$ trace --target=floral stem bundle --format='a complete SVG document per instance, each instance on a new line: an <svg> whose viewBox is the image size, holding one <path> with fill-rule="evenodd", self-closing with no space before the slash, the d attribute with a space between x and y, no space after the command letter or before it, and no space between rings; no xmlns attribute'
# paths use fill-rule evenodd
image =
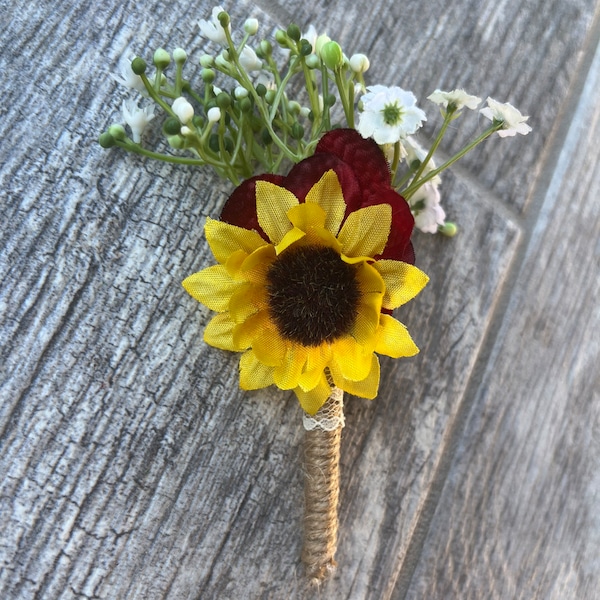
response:
<svg viewBox="0 0 600 600"><path fill-rule="evenodd" d="M466 109L475 109L481 100L461 90L433 92L428 98L440 106L443 123L429 150L423 149L414 136L427 117L413 94L398 87L364 84L369 61L362 53L347 58L338 43L310 28L304 36L295 24L275 34L275 45L265 39L250 45L259 28L256 19L247 19L242 32L232 32L229 14L217 6L210 21L199 21L200 33L223 48L217 56L202 54L199 88L183 76L188 53L178 47L172 54L175 66L168 77L172 56L161 48L153 54L154 74L149 75L147 62L138 56L129 62L118 81L153 102L142 107L130 98L123 101L123 117L132 134L116 123L100 136L100 144L172 163L211 167L236 186L217 219L207 218L204 232L217 263L186 278L182 286L194 298L216 313L204 331L204 341L217 348L240 353L240 388L251 391L273 385L294 392L305 414L305 505L303 561L310 580L321 581L333 571L338 528L339 456L344 392L370 400L377 396L380 378L379 354L395 358L413 356L419 351L404 325L391 313L420 293L429 278L416 267L411 237L414 228L454 235L457 227L446 220L439 198L440 173L496 132L502 138L531 130L517 108L490 99L480 113L492 123L456 154L438 167L433 157L451 123ZM159 153L140 145L148 124L155 118L155 109L165 117L161 129L171 150ZM295 101L289 92L298 80L304 85Z"/></svg>

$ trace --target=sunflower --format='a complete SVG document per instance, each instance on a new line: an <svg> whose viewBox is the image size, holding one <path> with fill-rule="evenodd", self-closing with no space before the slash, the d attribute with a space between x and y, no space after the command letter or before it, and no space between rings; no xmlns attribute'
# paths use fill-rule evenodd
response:
<svg viewBox="0 0 600 600"><path fill-rule="evenodd" d="M378 353L396 358L415 355L418 351L405 326L391 316L391 311L416 296L429 278L410 263L415 262L410 237L414 222L406 201L390 187L388 166L378 146L351 130L335 130L323 136L313 156L295 165L288 176L266 175L251 178L236 189L225 205L220 220L206 219L205 236L218 263L186 278L183 285L191 296L218 313L207 325L203 339L214 347L243 353L240 360L240 386L247 391L274 385L284 390L294 390L303 409L313 416L331 394L330 382L349 393L371 399L377 395L380 374Z"/></svg>

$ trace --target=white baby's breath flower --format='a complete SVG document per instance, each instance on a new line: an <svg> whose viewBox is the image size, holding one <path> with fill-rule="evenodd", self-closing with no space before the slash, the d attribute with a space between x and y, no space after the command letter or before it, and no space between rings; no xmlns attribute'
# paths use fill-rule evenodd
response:
<svg viewBox="0 0 600 600"><path fill-rule="evenodd" d="M239 56L239 60L244 69L249 72L251 71L262 70L262 60L260 60L253 49L247 46L245 46Z"/></svg>
<svg viewBox="0 0 600 600"><path fill-rule="evenodd" d="M154 106L150 105L143 108L138 107L137 103L131 99L124 99L122 105L123 118L132 131L132 138L135 143L139 143L141 140L141 136L149 122L154 118Z"/></svg>
<svg viewBox="0 0 600 600"><path fill-rule="evenodd" d="M207 118L210 123L214 123L218 122L221 118L221 111L219 107L214 107L210 109L209 109L207 113Z"/></svg>
<svg viewBox="0 0 600 600"><path fill-rule="evenodd" d="M463 89L456 89L450 92L447 92L437 89L427 98L431 101L446 108L450 105L454 106L456 110L460 110L464 107L473 110L475 110L481 102L481 98L476 96L467 94Z"/></svg>
<svg viewBox="0 0 600 600"><path fill-rule="evenodd" d="M201 34L213 41L222 45L227 45L227 38L224 30L219 21L218 15L225 10L219 5L213 8L211 21L207 21L203 19L199 20L199 25ZM228 31L232 31L230 25L228 25Z"/></svg>
<svg viewBox="0 0 600 600"><path fill-rule="evenodd" d="M499 137L506 137L513 136L517 134L526 135L533 129L525 123L529 117L521 115L520 111L509 103L499 103L488 96L487 101L488 106L479 110L482 115L489 119L493 122L498 121L503 123L502 128L497 131Z"/></svg>
<svg viewBox="0 0 600 600"><path fill-rule="evenodd" d="M416 106L416 97L410 92L398 87L388 87L380 85L367 86L367 93L362 97L363 111L360 115L357 129L364 138L373 137L378 144L394 143L414 133L426 119L425 113Z"/></svg>
<svg viewBox="0 0 600 600"><path fill-rule="evenodd" d="M121 85L129 89L135 90L147 96L147 92L141 77L133 72L131 67L131 63L134 57L133 55L128 57L122 56L118 63L118 67L120 76L111 74L112 79Z"/></svg>
<svg viewBox="0 0 600 600"><path fill-rule="evenodd" d="M172 105L172 109L175 114L178 118L182 124L186 124L191 120L194 115L194 109L192 105L183 97L179 97L174 100Z"/></svg>
<svg viewBox="0 0 600 600"><path fill-rule="evenodd" d="M415 219L415 226L422 231L426 233L437 233L438 227L444 225L446 215L443 209L440 205L440 195L437 186L428 181L410 198L410 203Z"/></svg>

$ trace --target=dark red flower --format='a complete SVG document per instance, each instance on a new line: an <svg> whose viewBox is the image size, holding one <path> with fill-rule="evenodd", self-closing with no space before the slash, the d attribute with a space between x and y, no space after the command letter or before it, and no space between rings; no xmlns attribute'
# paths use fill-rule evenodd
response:
<svg viewBox="0 0 600 600"><path fill-rule="evenodd" d="M287 176L265 174L248 179L235 189L223 208L220 219L230 224L257 231L268 240L258 223L255 192L257 180L265 180L288 189L303 203L310 188L329 170L334 170L339 180L347 207L345 216L363 207L380 204L389 204L392 208L392 222L387 244L381 255L375 258L392 259L414 264L414 251L410 239L415 222L406 200L391 187L389 166L381 150L374 140L364 138L354 129L336 129L325 134L316 147L315 154L295 165Z"/></svg>

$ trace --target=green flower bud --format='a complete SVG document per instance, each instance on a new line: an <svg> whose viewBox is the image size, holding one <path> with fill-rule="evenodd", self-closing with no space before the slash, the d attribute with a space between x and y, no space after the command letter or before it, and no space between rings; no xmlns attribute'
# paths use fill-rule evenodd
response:
<svg viewBox="0 0 600 600"><path fill-rule="evenodd" d="M299 53L303 56L307 56L311 55L313 51L311 43L308 40L304 39L300 40L300 41L298 45L299 49Z"/></svg>
<svg viewBox="0 0 600 600"><path fill-rule="evenodd" d="M303 138L304 134L304 129L300 123L296 122L292 125L291 131L291 135L293 139L299 140Z"/></svg>
<svg viewBox="0 0 600 600"><path fill-rule="evenodd" d="M230 95L225 92L220 92L216 98L216 102L218 107L222 109L226 109L230 107L231 105L231 99Z"/></svg>
<svg viewBox="0 0 600 600"><path fill-rule="evenodd" d="M315 42L315 50L314 50L317 55L320 55L321 50L323 46L327 43L331 41L331 38L325 34L323 34L318 36Z"/></svg>
<svg viewBox="0 0 600 600"><path fill-rule="evenodd" d="M180 133L181 129L181 124L178 118L174 117L170 117L165 120L162 128L165 135L170 136L176 136Z"/></svg>
<svg viewBox="0 0 600 600"><path fill-rule="evenodd" d="M296 101L290 101L288 104L288 108L290 113L295 116L296 116L300 113L301 109L301 105Z"/></svg>
<svg viewBox="0 0 600 600"><path fill-rule="evenodd" d="M240 109L243 113L247 113L251 111L252 109L252 103L250 99L248 98L244 98L240 100L239 105Z"/></svg>
<svg viewBox="0 0 600 600"><path fill-rule="evenodd" d="M270 105L274 102L276 95L276 91L274 90L267 90L265 97L266 102Z"/></svg>
<svg viewBox="0 0 600 600"><path fill-rule="evenodd" d="M223 11L219 13L217 17L221 26L223 29L227 29L230 23L230 18L227 12Z"/></svg>
<svg viewBox="0 0 600 600"><path fill-rule="evenodd" d="M288 43L289 39L285 31L281 30L278 30L275 34L275 39L279 45L283 46L284 47L288 47Z"/></svg>
<svg viewBox="0 0 600 600"><path fill-rule="evenodd" d="M206 68L205 68L201 70L201 77L204 82L208 84L212 83L214 80L216 75L214 70Z"/></svg>
<svg viewBox="0 0 600 600"><path fill-rule="evenodd" d="M136 75L140 75L145 73L147 66L146 62L140 57L135 57L132 62L131 65L132 70Z"/></svg>
<svg viewBox="0 0 600 600"><path fill-rule="evenodd" d="M108 132L115 140L122 141L126 138L126 134L125 130L123 126L119 124L113 124L108 128Z"/></svg>
<svg viewBox="0 0 600 600"><path fill-rule="evenodd" d="M264 97L267 93L267 89L265 85L263 84L258 84L256 87L256 93L257 93L259 97Z"/></svg>
<svg viewBox="0 0 600 600"><path fill-rule="evenodd" d="M154 65L158 68L165 69L171 63L171 58L167 51L159 47L155 52L153 58Z"/></svg>
<svg viewBox="0 0 600 600"><path fill-rule="evenodd" d="M287 31L287 35L293 40L297 42L300 40L301 36L301 32L299 28L295 23L292 23L288 26Z"/></svg>
<svg viewBox="0 0 600 600"><path fill-rule="evenodd" d="M181 48L176 48L173 52L173 58L177 65L178 64L183 64L186 62L187 58L187 53Z"/></svg>
<svg viewBox="0 0 600 600"><path fill-rule="evenodd" d="M261 133L261 137L262 141L265 146L270 145L273 141L271 136L267 129L263 129Z"/></svg>
<svg viewBox="0 0 600 600"><path fill-rule="evenodd" d="M339 69L343 64L343 54L340 45L334 41L327 42L321 49L320 56L324 63L329 69L334 70Z"/></svg>
<svg viewBox="0 0 600 600"><path fill-rule="evenodd" d="M167 141L170 146L175 149L182 149L184 146L184 140L181 136L177 135L175 135L167 137Z"/></svg>
<svg viewBox="0 0 600 600"><path fill-rule="evenodd" d="M266 57L270 56L272 53L272 44L267 40L262 40L259 47L262 54Z"/></svg>
<svg viewBox="0 0 600 600"><path fill-rule="evenodd" d="M439 232L448 237L454 237L458 232L458 228L456 224L452 222L445 222L443 226L438 226L438 232Z"/></svg>
<svg viewBox="0 0 600 600"><path fill-rule="evenodd" d="M214 57L210 55L206 54L205 54L201 56L199 61L201 66L205 68L209 68L213 66L214 64Z"/></svg>
<svg viewBox="0 0 600 600"><path fill-rule="evenodd" d="M108 149L115 145L115 139L108 131L101 134L98 141L102 148Z"/></svg>
<svg viewBox="0 0 600 600"><path fill-rule="evenodd" d="M196 128L201 129L204 127L204 121L203 117L199 115L195 115L192 119L192 123Z"/></svg>
<svg viewBox="0 0 600 600"><path fill-rule="evenodd" d="M324 99L324 105L331 107L336 103L336 99L335 95L331 94L328 94Z"/></svg>
<svg viewBox="0 0 600 600"><path fill-rule="evenodd" d="M320 66L320 60L317 55L313 54L310 54L306 59L306 64L308 68L313 69L318 69Z"/></svg>

